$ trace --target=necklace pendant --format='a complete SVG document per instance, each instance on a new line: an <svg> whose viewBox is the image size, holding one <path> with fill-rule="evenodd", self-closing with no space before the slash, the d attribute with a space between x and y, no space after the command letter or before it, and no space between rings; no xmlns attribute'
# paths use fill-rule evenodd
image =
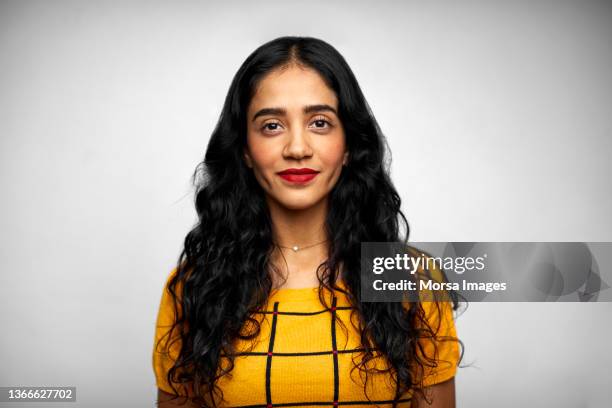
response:
<svg viewBox="0 0 612 408"><path fill-rule="evenodd" d="M299 247L297 246L293 246L292 249L295 253L296 252L299 250Z"/></svg>

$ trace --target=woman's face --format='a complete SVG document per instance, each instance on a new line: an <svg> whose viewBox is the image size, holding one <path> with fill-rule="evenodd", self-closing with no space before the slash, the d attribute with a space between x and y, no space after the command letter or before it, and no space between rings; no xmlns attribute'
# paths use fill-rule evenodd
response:
<svg viewBox="0 0 612 408"><path fill-rule="evenodd" d="M338 102L334 91L328 87L320 75L314 70L293 65L284 69L272 71L261 80L247 110L247 145L244 152L245 162L252 168L256 178L270 199L284 207L295 210L305 209L320 203L325 199L338 180L343 164L347 163L348 155L346 148L344 130L337 114Z"/></svg>

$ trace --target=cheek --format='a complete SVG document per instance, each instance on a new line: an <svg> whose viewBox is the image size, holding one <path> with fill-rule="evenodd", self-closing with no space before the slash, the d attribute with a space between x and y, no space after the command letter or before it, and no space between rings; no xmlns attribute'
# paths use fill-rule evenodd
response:
<svg viewBox="0 0 612 408"><path fill-rule="evenodd" d="M322 161L328 166L341 166L345 149L345 144L343 138L336 138L338 139L329 140L321 145L319 151L319 155Z"/></svg>
<svg viewBox="0 0 612 408"><path fill-rule="evenodd" d="M267 143L263 140L258 140L255 142L249 138L248 143L250 153L254 166L262 171L266 171L266 168L271 167L274 163L278 154L277 149L278 147L273 143Z"/></svg>

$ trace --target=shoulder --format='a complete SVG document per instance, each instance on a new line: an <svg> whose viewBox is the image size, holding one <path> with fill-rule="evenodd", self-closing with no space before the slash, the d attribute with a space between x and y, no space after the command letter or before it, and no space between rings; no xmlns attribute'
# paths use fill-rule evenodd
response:
<svg viewBox="0 0 612 408"><path fill-rule="evenodd" d="M152 362L158 388L164 391L171 393L172 389L168 381L167 374L170 369L178 357L181 349L181 342L180 331L174 329L176 321L177 312L180 306L172 294L169 289L169 284L176 275L178 268L173 268L165 279L165 283L163 288L155 327L154 346L152 356Z"/></svg>
<svg viewBox="0 0 612 408"><path fill-rule="evenodd" d="M164 283L163 290L162 299L165 299L169 297L180 299L182 294L183 283L188 272L181 267L175 266L171 270L166 277Z"/></svg>
<svg viewBox="0 0 612 408"><path fill-rule="evenodd" d="M161 327L169 327L176 321L177 313L180 313L181 303L181 290L182 284L179 280L175 285L171 285L177 275L178 268L174 267L166 277L163 287L160 301L157 322L158 329Z"/></svg>
<svg viewBox="0 0 612 408"><path fill-rule="evenodd" d="M454 377L460 358L460 342L457 336L454 314L455 304L447 292L433 294L429 293L420 293L420 298L425 300L410 303L410 307L417 306L422 309L422 319L418 320L422 334L419 340L420 346L418 355L426 361L435 361L435 366L431 367L425 364L423 376L424 386L440 383ZM441 282L447 281L445 273L432 255L410 245L407 249L409 256L420 257L422 261L416 272L416 279L429 279Z"/></svg>

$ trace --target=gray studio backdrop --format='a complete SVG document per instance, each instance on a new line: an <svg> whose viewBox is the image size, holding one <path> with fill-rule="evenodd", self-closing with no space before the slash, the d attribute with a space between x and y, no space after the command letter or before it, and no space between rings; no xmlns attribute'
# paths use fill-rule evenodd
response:
<svg viewBox="0 0 612 408"><path fill-rule="evenodd" d="M350 63L393 151L392 173L412 229L412 241L612 241L612 189L610 185L612 142L612 5L608 2L484 2L366 2L309 2L61 1L0 1L0 201L0 386L37 385L77 386L77 402L69 407L153 406L156 391L150 360L155 319L163 282L175 261L185 234L195 220L189 177L202 156L233 74L249 53L265 41L286 34L318 36L334 45ZM458 333L466 346L465 367L456 376L459 407L605 407L612 396L612 351L610 347L612 303L579 304L573 303L473 303L457 321Z"/></svg>

